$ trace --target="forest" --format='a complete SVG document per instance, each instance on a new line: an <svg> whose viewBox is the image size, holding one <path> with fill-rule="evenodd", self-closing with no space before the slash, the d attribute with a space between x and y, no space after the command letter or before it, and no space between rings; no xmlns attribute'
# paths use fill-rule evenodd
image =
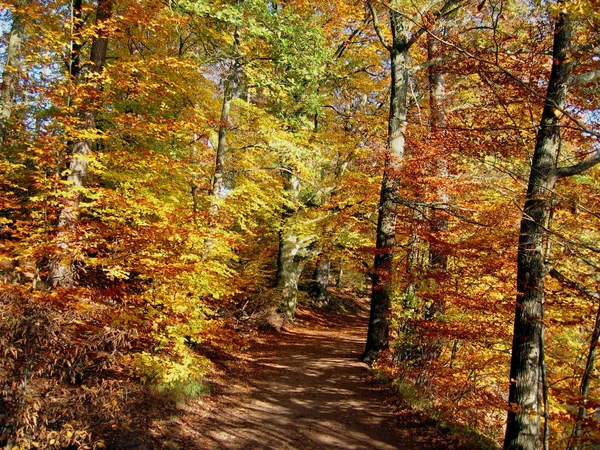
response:
<svg viewBox="0 0 600 450"><path fill-rule="evenodd" d="M301 305L346 314L343 297L365 297L369 316L358 357L396 390L427 401L437 414L486 437L493 449L600 449L600 375L597 358L600 323L600 4L599 0L0 0L0 446L4 449L69 449L136 448L117 443L122 433L133 433L145 398L159 394L188 398L204 395L204 381L214 369L216 352L245 351L247 329L278 330L294 322Z"/></svg>

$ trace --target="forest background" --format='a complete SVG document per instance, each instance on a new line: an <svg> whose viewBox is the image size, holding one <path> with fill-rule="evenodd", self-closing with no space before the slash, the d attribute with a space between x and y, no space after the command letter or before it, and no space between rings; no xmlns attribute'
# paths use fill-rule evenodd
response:
<svg viewBox="0 0 600 450"><path fill-rule="evenodd" d="M549 2L496 0L431 2L339 0L293 1L10 0L1 2L2 88L0 95L0 352L0 442L8 448L104 448L107 437L135 427L129 412L151 392L198 393L211 363L201 349L207 343L224 349L242 345L235 328L247 319L271 323L292 319L299 299L335 307L330 280L341 289L371 292L373 304L364 358L402 389L428 399L439 412L512 448L593 448L600 440L600 388L594 355L600 333L599 169L600 7L595 0Z"/></svg>

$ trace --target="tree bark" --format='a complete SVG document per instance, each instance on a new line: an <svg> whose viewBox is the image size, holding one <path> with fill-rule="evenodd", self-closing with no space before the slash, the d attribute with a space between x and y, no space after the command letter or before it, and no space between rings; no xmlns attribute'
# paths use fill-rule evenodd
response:
<svg viewBox="0 0 600 450"><path fill-rule="evenodd" d="M215 159L215 169L211 194L214 198L218 198L222 196L224 191L224 168L225 156L228 147L227 140L227 134L231 101L233 97L233 81L230 76L224 81L224 94L220 118L220 122L218 134L218 141Z"/></svg>
<svg viewBox="0 0 600 450"><path fill-rule="evenodd" d="M19 55L24 33L24 27L23 18L20 11L16 10L13 14L13 19L6 52L6 61L2 75L2 79L0 95L0 152L2 152L13 108L17 82L18 78L18 71L20 67L20 60ZM17 8L21 7L24 3L20 1L15 4Z"/></svg>
<svg viewBox="0 0 600 450"><path fill-rule="evenodd" d="M396 242L395 231L400 181L398 173L404 157L405 147L405 136L407 125L407 97L409 81L409 66L408 55L410 48L428 29L424 26L411 33L412 22L404 17L397 4L389 10L392 40L389 44L381 31L376 11L372 1L366 0L371 13L371 17L377 36L390 55L391 76L390 113L388 125L388 146L380 195L374 267L371 277L372 281L371 306L366 346L362 358L365 362L371 362L377 358L378 354L389 346L389 322L387 316L391 306L392 288L393 254ZM432 14L429 24L433 23L458 8L462 0L447 0L438 11Z"/></svg>
<svg viewBox="0 0 600 450"><path fill-rule="evenodd" d="M556 21L553 51L553 63L547 90L546 98L536 142L520 230L517 266L517 293L511 361L508 420L504 446L504 450L537 450L540 444L540 348L542 336L545 280L546 272L543 244L546 224L549 216L551 197L557 179L556 170L560 139L560 121L558 112L565 104L569 72L568 55L571 39L571 24L567 15L561 14Z"/></svg>
<svg viewBox="0 0 600 450"><path fill-rule="evenodd" d="M313 285L312 289L313 291L312 296L319 302L325 304L329 303L329 280L331 265L331 260L328 258L321 258L318 262L313 275Z"/></svg>
<svg viewBox="0 0 600 450"><path fill-rule="evenodd" d="M58 258L53 265L50 277L50 281L53 286L69 287L73 285L75 273L74 266L74 252L71 231L77 226L80 216L80 210L81 188L85 186L89 165L88 159L92 152L92 141L88 139L78 139L71 144L71 161L69 165L69 174L67 178L67 187L68 191L65 197L63 207L59 215L57 240L59 249ZM89 62L74 72L73 61L80 61L80 48L77 48L78 55L72 55L72 62L71 73L76 74L76 81L86 80L88 74L101 72L105 64L108 42L108 34L103 25L112 15L112 0L99 0L96 15L96 24L99 28L97 37L92 44ZM82 130L96 130L95 104L86 103L79 110L80 121ZM89 88L96 91L101 88L99 84L95 83ZM75 11L74 17L81 17L81 11ZM74 5L81 7L81 2L75 2ZM78 62L74 65L78 67Z"/></svg>
<svg viewBox="0 0 600 450"><path fill-rule="evenodd" d="M226 79L224 83L224 90L218 135L218 140L215 158L215 164L213 180L211 191L211 201L208 213L208 226L213 229L210 236L205 241L205 247L203 255L203 259L207 259L213 246L214 232L214 228L219 210L218 199L225 196L224 170L225 156L228 148L227 139L229 116L231 101L233 97L233 78L236 74L232 73ZM194 211L196 211L197 199L197 191L193 189L196 185L192 185L192 192L194 203Z"/></svg>
<svg viewBox="0 0 600 450"><path fill-rule="evenodd" d="M302 247L302 243L297 235L292 231L280 232L280 238L278 258L277 285L281 292L281 300L277 311L289 320L294 317L297 305L298 291L298 283L303 267L303 258L300 253Z"/></svg>
<svg viewBox="0 0 600 450"><path fill-rule="evenodd" d="M229 65L229 72L225 78L223 84L223 97L218 134L218 139L215 157L215 162L212 186L211 189L211 201L208 212L208 226L213 229L210 236L205 241L205 247L203 255L203 260L209 257L212 248L215 231L214 228L219 210L218 198L225 198L225 182L224 178L225 170L225 158L228 148L227 138L229 127L230 112L231 102L234 96L240 64L238 60L239 56L239 28L236 26L233 33L233 44L232 59Z"/></svg>
<svg viewBox="0 0 600 450"><path fill-rule="evenodd" d="M279 303L278 312L289 319L294 317L297 304L298 288L298 282L303 266L303 259L300 252L305 244L299 237L293 227L292 220L296 208L284 211L282 219L282 227L279 233L279 246L276 281L282 297ZM295 205L299 202L299 198L301 187L300 178L296 175L293 167L285 167L282 171L284 182L284 188L291 203Z"/></svg>
<svg viewBox="0 0 600 450"><path fill-rule="evenodd" d="M388 313L391 307L392 287L393 255L396 239L395 233L400 179L398 173L405 153L405 135L407 123L407 97L409 76L408 69L408 52L409 48L403 15L394 10L390 10L390 24L392 32L392 42L390 48L391 77L390 116L388 124L388 146L380 195L378 220L376 236L376 250L372 280L372 291L369 324L366 346L362 357L364 361L371 362L375 360L380 352L388 347L389 329Z"/></svg>
<svg viewBox="0 0 600 450"><path fill-rule="evenodd" d="M216 198L222 196L225 187L223 178L225 157L228 148L227 139L227 134L229 126L230 108L234 93L240 67L239 60L239 28L236 26L233 33L233 60L230 66L230 72L225 79L223 86L224 90L218 135L218 141L215 159L215 169L212 190L212 196Z"/></svg>
<svg viewBox="0 0 600 450"><path fill-rule="evenodd" d="M336 266L335 275L335 287L340 288L342 285L344 272L343 267L343 258L339 257L335 262Z"/></svg>
<svg viewBox="0 0 600 450"><path fill-rule="evenodd" d="M434 318L436 314L445 312L445 304L444 291L447 275L448 253L439 237L448 231L448 223L444 210L448 208L449 196L443 183L438 183L437 190L438 201L442 206L438 209L431 211L431 218L432 228L436 236L430 244L429 253L429 261L433 276L437 284L437 289L426 314L427 318ZM446 119L445 104L446 94L444 77L439 63L434 62L439 55L438 42L433 36L428 35L428 60L432 63L429 67L429 74L430 129L432 135L443 135L447 123ZM445 149L442 149L442 154L436 159L436 174L439 179L448 178L448 160L445 153Z"/></svg>

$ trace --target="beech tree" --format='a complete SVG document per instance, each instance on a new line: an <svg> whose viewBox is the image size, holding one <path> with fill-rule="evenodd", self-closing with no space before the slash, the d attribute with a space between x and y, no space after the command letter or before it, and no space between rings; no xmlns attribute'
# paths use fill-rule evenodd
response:
<svg viewBox="0 0 600 450"><path fill-rule="evenodd" d="M291 319L304 298L302 277L311 278L316 303L372 299L365 361L373 361L400 390L425 399L443 420L475 429L489 447L583 449L598 441L599 380L597 375L599 239L598 102L600 22L595 2L461 2L354 1L176 0L161 2L132 0L2 1L2 90L0 94L0 355L0 446L24 448L117 448L126 440L134 447L155 417L140 406L157 394L192 396L202 390L203 377L212 370L208 359L232 348L244 352L247 329L277 311ZM330 272L345 270L337 287L329 286ZM369 258L375 260L368 285L364 268Z"/></svg>
<svg viewBox="0 0 600 450"><path fill-rule="evenodd" d="M58 232L57 239L59 250L58 260L53 263L50 281L53 286L72 286L75 273L76 256L73 252L73 231L79 221L80 209L81 189L85 186L88 173L89 161L92 155L93 147L92 137L97 137L98 131L96 127L96 114L94 102L89 100L101 89L100 84L92 78L101 73L105 63L108 46L108 32L107 25L112 13L113 4L112 0L99 0L96 11L96 36L93 41L90 50L89 61L81 65L81 51L82 47L80 41L83 37L80 34L83 19L82 6L81 0L74 0L72 6L73 10L75 37L76 42L71 57L70 73L74 83L89 84L89 88L85 89L88 99L81 99L86 103L79 107L78 113L80 124L80 131L83 137L76 137L70 148L71 159L69 165L69 173L67 177L67 191L64 201L64 205L59 215L57 227Z"/></svg>
<svg viewBox="0 0 600 450"><path fill-rule="evenodd" d="M14 11L12 15L12 21L6 53L4 68L2 75L2 83L0 87L0 152L2 151L13 107L15 93L17 89L18 75L20 64L20 50L24 33L24 19L22 9L24 2L16 2Z"/></svg>
<svg viewBox="0 0 600 450"><path fill-rule="evenodd" d="M372 292L369 327L363 360L370 362L376 359L378 354L389 346L389 324L387 316L391 306L392 290L393 256L396 243L396 225L398 210L400 181L398 177L405 151L405 138L406 128L409 120L407 102L409 87L410 68L409 53L414 44L427 31L430 24L418 25L418 20L410 21L407 17L407 13L398 2L391 3L389 14L391 41L387 40L380 27L378 15L373 2L369 0L368 4L372 15L373 25L382 44L389 54L391 79L390 96L390 110L388 130L388 148L386 152L378 212L378 221L376 237L376 249L372 277L373 288ZM456 9L461 2L457 0L451 0L444 3L436 9L437 4L428 6L427 13L438 20Z"/></svg>
<svg viewBox="0 0 600 450"><path fill-rule="evenodd" d="M559 165L559 154L561 146L561 120L571 120L567 107L569 84L593 82L600 75L600 71L588 74L572 75L576 64L572 55L572 36L574 29L574 19L568 5L559 4L560 10L556 12L552 56L552 69L548 80L543 112L536 139L519 237L517 273L517 293L510 377L509 408L504 449L539 449L540 435L540 404L542 396L540 390L540 375L543 347L542 339L545 296L545 281L548 271L544 243L547 238L547 231L552 195L559 180L577 175L600 163L600 152L595 149L594 154L574 165L566 166Z"/></svg>

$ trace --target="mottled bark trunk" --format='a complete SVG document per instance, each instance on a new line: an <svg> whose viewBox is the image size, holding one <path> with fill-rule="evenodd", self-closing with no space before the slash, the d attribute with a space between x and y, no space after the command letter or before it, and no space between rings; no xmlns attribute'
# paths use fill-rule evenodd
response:
<svg viewBox="0 0 600 450"><path fill-rule="evenodd" d="M233 56L230 66L230 71L224 81L223 90L224 88L223 98L218 135L218 142L215 160L215 169L212 190L212 196L217 198L223 195L225 186L224 181L224 168L225 156L228 149L227 136L229 127L230 111L231 102L233 98L240 68L239 61L239 48L240 32L238 27L236 26L233 33L233 47L232 52Z"/></svg>
<svg viewBox="0 0 600 450"><path fill-rule="evenodd" d="M327 258L321 258L318 262L313 274L313 280L312 293L314 298L319 302L326 304L329 302L329 280L331 265L331 260Z"/></svg>
<svg viewBox="0 0 600 450"><path fill-rule="evenodd" d="M222 196L224 191L224 168L225 156L228 148L227 139L228 126L231 101L233 97L233 82L230 76L224 81L224 93L220 119L220 123L218 133L218 140L215 158L215 169L211 194L214 198L218 198Z"/></svg>
<svg viewBox="0 0 600 450"><path fill-rule="evenodd" d="M6 53L6 61L2 75L2 79L0 95L0 153L4 147L4 142L8 131L8 127L12 113L18 78L18 72L20 65L20 60L19 55L24 33L24 28L23 17L18 9L14 13ZM16 8L22 7L23 2L16 2Z"/></svg>
<svg viewBox="0 0 600 450"><path fill-rule="evenodd" d="M298 290L298 282L303 266L303 259L300 253L305 244L299 237L293 226L293 217L295 212L295 207L285 211L282 220L282 227L279 233L279 248L277 264L277 277L276 275L277 286L281 292L281 300L278 307L278 312L288 318L294 317L297 304ZM298 204L301 187L300 178L296 175L293 167L284 167L282 174L284 181L284 187L289 201L294 205Z"/></svg>
<svg viewBox="0 0 600 450"><path fill-rule="evenodd" d="M546 225L550 209L551 195L557 179L556 169L560 138L560 112L565 103L569 70L567 55L571 39L571 26L567 15L561 14L556 21L553 52L553 63L541 122L537 137L521 224L519 240L517 268L517 293L511 363L508 420L504 446L505 450L534 450L540 447L540 348L542 336L545 280L546 272L543 243Z"/></svg>
<svg viewBox="0 0 600 450"><path fill-rule="evenodd" d="M74 249L72 232L79 222L80 210L81 188L85 186L89 165L89 157L92 152L92 141L88 139L78 139L71 144L71 158L67 180L67 193L64 200L63 207L59 215L57 240L59 249L59 255L52 268L50 279L52 285L65 287L72 286L74 282L74 259L76 251ZM96 23L99 27L98 36L93 42L90 54L90 61L75 72L77 76L75 81L85 80L90 72L101 72L105 64L108 42L107 30L102 25L111 17L112 9L112 0L99 0L97 8ZM91 130L96 128L94 105L89 103L84 103L79 112L81 130ZM95 83L89 89L98 90L102 87ZM79 61L80 55L72 55L72 61ZM80 16L82 11L75 11L74 17Z"/></svg>
<svg viewBox="0 0 600 450"><path fill-rule="evenodd" d="M293 231L283 232L280 233L280 238L278 258L277 285L281 293L281 300L278 308L278 312L289 319L294 317L297 305L298 291L298 283L303 267L303 259L300 254L303 245L298 236Z"/></svg>
<svg viewBox="0 0 600 450"><path fill-rule="evenodd" d="M391 76L390 115L388 126L388 146L380 195L375 257L372 278L372 292L369 325L366 346L362 358L368 362L372 362L382 350L388 348L389 330L388 312L391 306L392 288L393 254L396 243L395 233L399 190L399 171L404 155L407 118L408 64L408 47L404 19L398 11L390 10L390 20L393 41L390 48Z"/></svg>

